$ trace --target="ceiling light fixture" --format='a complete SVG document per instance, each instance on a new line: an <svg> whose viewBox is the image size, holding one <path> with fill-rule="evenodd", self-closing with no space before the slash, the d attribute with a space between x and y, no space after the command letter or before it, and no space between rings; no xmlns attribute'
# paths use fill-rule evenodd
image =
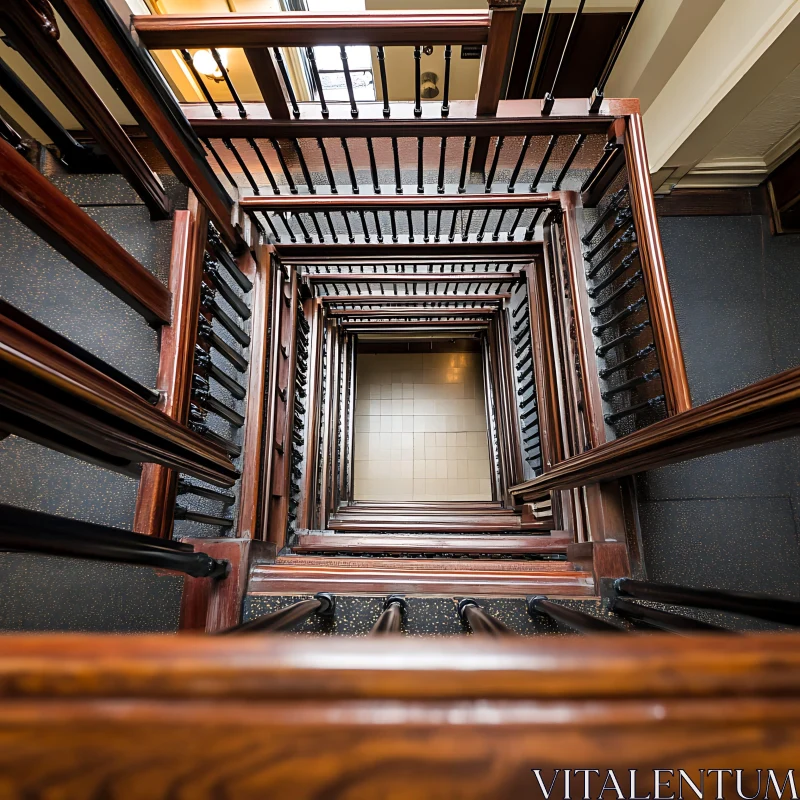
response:
<svg viewBox="0 0 800 800"><path fill-rule="evenodd" d="M192 58L192 62L196 70L205 77L218 82L223 80L222 72L214 57L209 49L200 49L195 52ZM223 66L227 69L228 63L227 50L221 49L217 51Z"/></svg>

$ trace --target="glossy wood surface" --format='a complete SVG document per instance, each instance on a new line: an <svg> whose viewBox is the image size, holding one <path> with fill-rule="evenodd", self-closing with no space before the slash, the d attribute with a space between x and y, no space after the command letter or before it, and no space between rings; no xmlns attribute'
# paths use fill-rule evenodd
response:
<svg viewBox="0 0 800 800"><path fill-rule="evenodd" d="M0 316L0 361L4 368L0 378L0 404L16 414L69 436L124 462L155 462L221 486L232 486L238 474L222 450L172 419L123 386L8 319Z"/></svg>
<svg viewBox="0 0 800 800"><path fill-rule="evenodd" d="M656 345L664 396L669 413L678 414L691 408L691 399L677 324L657 220L646 150L642 120L640 114L632 114L627 121L625 148L631 206L635 222L642 270L654 340Z"/></svg>
<svg viewBox="0 0 800 800"><path fill-rule="evenodd" d="M486 43L489 30L489 13L480 11L455 10L451 11L417 11L401 13L386 11L320 14L307 12L215 14L192 15L186 14L133 16L133 26L142 43L150 49L161 49L207 47L303 47L317 45L406 45Z"/></svg>
<svg viewBox="0 0 800 800"><path fill-rule="evenodd" d="M79 268L154 324L169 323L171 312L170 293L148 270L109 235L84 211L60 191L5 140L0 139L0 204Z"/></svg>
<svg viewBox="0 0 800 800"><path fill-rule="evenodd" d="M206 238L207 215L194 196L190 196L188 210L176 211L174 216L169 280L173 306L170 325L162 327L159 345L159 369L157 379L157 387L162 396L157 407L172 419L183 425L187 424L194 361L202 272L202 262ZM133 527L139 533L165 538L171 537L178 475L174 471L160 464L144 464L139 485Z"/></svg>
<svg viewBox="0 0 800 800"><path fill-rule="evenodd" d="M285 95L283 86L278 76L272 54L267 47L253 47L245 49L245 55L255 78L265 103L272 119L290 119L289 110Z"/></svg>
<svg viewBox="0 0 800 800"><path fill-rule="evenodd" d="M737 391L654 424L566 460L544 475L513 488L514 495L523 498L554 489L582 486L589 483L630 475L668 464L795 434L800 426L800 367L763 380Z"/></svg>
<svg viewBox="0 0 800 800"><path fill-rule="evenodd" d="M117 89L128 107L159 148L173 171L189 185L207 209L212 220L228 246L235 250L242 244L241 235L231 222L231 202L221 185L205 162L199 143L195 144L197 153L176 128L175 122L141 76L133 58L132 48L122 48L91 0L55 0L59 13L65 18L75 35L92 56L93 60L109 82Z"/></svg>
<svg viewBox="0 0 800 800"><path fill-rule="evenodd" d="M49 0L41 0L37 3L21 0L19 2L3 3L0 7L0 23L6 36L14 42L14 47L94 139L142 199L155 219L164 219L170 216L170 202L163 185L91 84L84 72L69 56L58 41L60 32L56 26L55 35L41 26L36 6L49 8Z"/></svg>
<svg viewBox="0 0 800 800"><path fill-rule="evenodd" d="M416 534L412 535L394 534L327 534L315 532L299 533L291 548L294 553L336 552L413 554L418 553L449 553L453 554L498 555L551 553L565 553L568 544L572 543L572 537L560 530L548 534L520 536L484 535L444 535L440 536Z"/></svg>
<svg viewBox="0 0 800 800"><path fill-rule="evenodd" d="M265 395L268 383L269 355L269 321L273 267L271 248L265 246L258 249L255 260L248 251L238 258L244 274L252 281L253 287L247 296L252 312L250 327L251 344L249 352L243 447L244 455L239 493L239 508L236 527L238 537L246 539L260 538L260 503L264 501L259 496L264 456L264 440L266 429L266 410Z"/></svg>

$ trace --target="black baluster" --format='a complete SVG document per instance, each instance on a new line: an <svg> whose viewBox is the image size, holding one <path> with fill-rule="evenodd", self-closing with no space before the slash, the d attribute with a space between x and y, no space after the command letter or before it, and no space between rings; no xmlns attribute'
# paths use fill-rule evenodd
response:
<svg viewBox="0 0 800 800"><path fill-rule="evenodd" d="M597 316L608 307L616 300L625 294L644 277L641 270L637 270L637 272L620 285L606 300L599 304L590 308L590 315Z"/></svg>
<svg viewBox="0 0 800 800"><path fill-rule="evenodd" d="M613 194L610 199L608 206L591 228L582 238L583 244L589 244L596 234L619 207L626 197L628 190L626 185Z"/></svg>
<svg viewBox="0 0 800 800"><path fill-rule="evenodd" d="M450 108L449 105L449 94L450 72L452 50L452 46L448 44L445 47L444 55L445 67L444 84L442 106L441 113L443 117L448 117Z"/></svg>
<svg viewBox="0 0 800 800"><path fill-rule="evenodd" d="M565 625L581 633L627 633L626 630L605 619L599 618L582 611L555 603L542 596L536 596L525 599L529 614L533 617L546 616L554 621Z"/></svg>
<svg viewBox="0 0 800 800"><path fill-rule="evenodd" d="M414 117L421 117L422 113L421 104L421 49L419 45L414 47L415 73L415 94Z"/></svg>
<svg viewBox="0 0 800 800"><path fill-rule="evenodd" d="M467 214L466 222L462 230L461 237L462 241L468 241L469 231L470 227L474 209L470 208Z"/></svg>
<svg viewBox="0 0 800 800"><path fill-rule="evenodd" d="M390 213L390 217L392 234L392 242L397 244L398 240L395 215L395 210L391 209L389 213Z"/></svg>
<svg viewBox="0 0 800 800"><path fill-rule="evenodd" d="M552 110L555 99L554 95L561 70L573 40L573 34L575 30L582 11L585 4L585 0L580 0L578 7L574 16L554 78L551 90L545 94L542 109L542 115L549 115Z"/></svg>
<svg viewBox="0 0 800 800"><path fill-rule="evenodd" d="M216 48L211 48L211 53L222 75L223 79L227 86L238 109L239 116L242 118L247 118L247 113L230 78L227 70L222 61L220 54Z"/></svg>
<svg viewBox="0 0 800 800"><path fill-rule="evenodd" d="M273 52L281 74L291 104L294 117L299 118L300 112L290 78L288 74L284 60L278 47L273 47Z"/></svg>
<svg viewBox="0 0 800 800"><path fill-rule="evenodd" d="M458 210L453 210L452 215L451 225L448 237L448 240L451 244L455 239L455 231L457 219Z"/></svg>
<svg viewBox="0 0 800 800"><path fill-rule="evenodd" d="M396 136L391 138L392 144L394 164L396 191L397 194L402 194L403 192L400 164L399 159L398 144Z"/></svg>
<svg viewBox="0 0 800 800"><path fill-rule="evenodd" d="M204 97L211 108L213 113L216 118L221 118L222 114L221 111L211 96L203 79L195 68L192 57L187 49L181 49L180 51L183 58L186 63L188 68L199 87Z"/></svg>
<svg viewBox="0 0 800 800"><path fill-rule="evenodd" d="M507 241L512 241L518 224L525 209L523 208L519 208L514 219L511 224L508 232L507 233Z"/></svg>
<svg viewBox="0 0 800 800"><path fill-rule="evenodd" d="M265 615L233 627L217 632L217 635L236 635L267 631L274 632L291 630L315 615L325 619L333 619L335 612L335 597L328 593L318 593L311 599L300 601L270 614Z"/></svg>
<svg viewBox="0 0 800 800"><path fill-rule="evenodd" d="M498 241L501 229L507 209L503 208L501 212L497 223L494 231L492 235L492 241Z"/></svg>
<svg viewBox="0 0 800 800"><path fill-rule="evenodd" d="M418 137L417 142L418 161L417 166L417 193L424 193L423 157L424 145L424 141L423 137Z"/></svg>
<svg viewBox="0 0 800 800"><path fill-rule="evenodd" d="M484 236L485 229L487 225L491 210L487 208L482 221L477 237L477 241L482 241Z"/></svg>
<svg viewBox="0 0 800 800"><path fill-rule="evenodd" d="M384 46L377 46L377 59L378 59L383 101L383 116L386 118L390 117L390 109L386 74Z"/></svg>
<svg viewBox="0 0 800 800"><path fill-rule="evenodd" d="M735 631L685 616L643 605L619 598L613 598L609 603L609 611L626 619L646 624L647 626L674 633L687 635L697 633L725 633L734 634Z"/></svg>
<svg viewBox="0 0 800 800"><path fill-rule="evenodd" d="M222 140L225 147L231 151L250 185L256 195L260 194L258 185L250 171L230 138L223 138Z"/></svg>
<svg viewBox="0 0 800 800"><path fill-rule="evenodd" d="M323 211L324 215L331 233L332 239L334 243L338 243L338 237L334 228L333 222L328 211Z"/></svg>
<svg viewBox="0 0 800 800"><path fill-rule="evenodd" d="M264 157L262 152L253 138L248 138L247 140L256 155L265 174L270 184L274 194L279 195L280 191L277 185L273 175Z"/></svg>
<svg viewBox="0 0 800 800"><path fill-rule="evenodd" d="M370 243L370 236L367 225L365 215L363 209L359 208L357 211L359 215L366 243Z"/></svg>
<svg viewBox="0 0 800 800"><path fill-rule="evenodd" d="M336 185L334 176L327 152L322 138L317 136L317 142L321 153L326 174L331 190L331 194L338 194L338 189Z"/></svg>
<svg viewBox="0 0 800 800"><path fill-rule="evenodd" d="M588 260L592 260L615 236L619 230L623 228L631 222L632 209L626 208L620 211L615 218L612 227L608 229L599 242L594 245L590 251L584 253L584 258Z"/></svg>
<svg viewBox="0 0 800 800"><path fill-rule="evenodd" d="M552 135L549 141L539 166L530 186L530 192L536 192L547 165L552 154L554 148L559 138L559 135Z"/></svg>
<svg viewBox="0 0 800 800"><path fill-rule="evenodd" d="M633 249L630 253L621 260L618 266L611 271L606 277L597 283L586 292L591 298L595 298L604 289L613 283L616 278L622 275L639 257L638 247Z"/></svg>
<svg viewBox="0 0 800 800"><path fill-rule="evenodd" d="M379 183L378 175L373 145L371 136L366 138L366 139L373 187L375 194L381 194L381 189Z"/></svg>
<svg viewBox="0 0 800 800"><path fill-rule="evenodd" d="M174 516L175 520L182 520L224 528L229 528L234 524L232 519L195 511L186 508L176 503L174 510Z"/></svg>
<svg viewBox="0 0 800 800"><path fill-rule="evenodd" d="M447 137L441 137L440 148L440 156L438 177L437 184L437 192L442 195L445 191L444 181L445 175L445 165L446 155Z"/></svg>
<svg viewBox="0 0 800 800"><path fill-rule="evenodd" d="M282 212L275 212L277 217L280 219L287 231L291 242L294 243L297 241L295 236L288 221L285 216Z"/></svg>
<svg viewBox="0 0 800 800"><path fill-rule="evenodd" d="M225 300L238 315L244 319L249 319L251 315L251 311L247 306L224 280L219 271L219 263L204 252L203 257L205 271L216 288Z"/></svg>
<svg viewBox="0 0 800 800"><path fill-rule="evenodd" d="M532 137L531 135L526 135L517 161L511 175L507 189L508 193L513 193L515 190L515 185L521 169L531 141Z"/></svg>
<svg viewBox="0 0 800 800"><path fill-rule="evenodd" d="M598 357L604 357L607 353L629 340L634 338L646 328L651 325L650 320L648 319L634 326L624 333L604 344L598 346L595 351Z"/></svg>
<svg viewBox="0 0 800 800"><path fill-rule="evenodd" d="M531 63L527 74L524 91L522 95L523 99L527 98L532 95L533 85L532 87L534 73L538 62L544 38L544 32L546 28L546 24L552 0L546 0L545 5L540 22L533 50Z"/></svg>
<svg viewBox="0 0 800 800"><path fill-rule="evenodd" d="M345 45L340 45L340 57L342 62L344 75L351 108L351 116L354 118L358 117L359 111L355 100L351 76L350 74L346 49Z"/></svg>
<svg viewBox="0 0 800 800"><path fill-rule="evenodd" d="M347 211L341 211L347 232L349 243L354 243L355 241Z"/></svg>
<svg viewBox="0 0 800 800"><path fill-rule="evenodd" d="M660 377L660 369L655 369L648 372L630 379L601 393L602 399L608 401L615 395L635 388L640 385L651 381Z"/></svg>
<svg viewBox="0 0 800 800"><path fill-rule="evenodd" d="M462 164L458 189L458 193L462 194L466 192L466 182L468 162L471 142L471 137L465 137Z"/></svg>
<svg viewBox="0 0 800 800"><path fill-rule="evenodd" d="M423 240L425 243L429 242L428 215L428 210L424 208L423 213L424 227Z"/></svg>
<svg viewBox="0 0 800 800"><path fill-rule="evenodd" d="M579 134L574 145L554 183L552 189L555 191L560 190L562 182L566 176L573 162L586 139L586 134Z"/></svg>
<svg viewBox="0 0 800 800"><path fill-rule="evenodd" d="M345 156L349 176L351 184L352 194L359 194L359 189L351 156L346 138L341 137L340 140Z"/></svg>
<svg viewBox="0 0 800 800"><path fill-rule="evenodd" d="M615 373L628 367L648 357L651 353L655 352L655 345L650 343L633 355L623 360L612 366L599 371L599 375L602 379L606 379Z"/></svg>
<svg viewBox="0 0 800 800"><path fill-rule="evenodd" d="M211 143L210 139L204 136L201 140L212 155L225 176L238 193L239 188L237 183L225 164Z"/></svg>
<svg viewBox="0 0 800 800"><path fill-rule="evenodd" d="M591 279L609 262L617 255L625 245L636 240L635 231L631 228L630 233L621 235L609 249L605 256L587 270L586 277Z"/></svg>
<svg viewBox="0 0 800 800"><path fill-rule="evenodd" d="M302 172L310 194L316 194L316 190L313 184L311 176L298 141L297 139L292 139L291 143L299 162L300 167Z"/></svg>
<svg viewBox="0 0 800 800"><path fill-rule="evenodd" d="M384 604L383 611L370 632L372 636L378 635L395 634L400 633L403 618L407 611L408 605L404 597L397 595L392 595L387 598Z"/></svg>
<svg viewBox="0 0 800 800"><path fill-rule="evenodd" d="M226 505L232 505L235 501L235 495L221 491L217 489L198 485L191 482L183 478L179 478L177 482L177 494L191 494L211 500L220 502Z"/></svg>
<svg viewBox="0 0 800 800"><path fill-rule="evenodd" d="M212 325L201 315L199 315L198 324L198 337L205 341L225 358L240 372L245 372L247 368L247 362L245 358L214 332Z"/></svg>
<svg viewBox="0 0 800 800"><path fill-rule="evenodd" d="M664 403L664 394L658 396L628 407L617 412L604 415L604 420L611 425L618 422L626 417L634 415L645 410L651 409L660 404Z"/></svg>
<svg viewBox="0 0 800 800"><path fill-rule="evenodd" d="M380 225L378 213L376 210L372 210L376 230L377 238L379 243L383 243L383 237Z"/></svg>
<svg viewBox="0 0 800 800"><path fill-rule="evenodd" d="M498 164L499 158L504 142L504 136L497 137L495 149L489 172L487 178L485 188L485 193L490 193L495 174Z"/></svg>
<svg viewBox="0 0 800 800"><path fill-rule="evenodd" d="M434 241L438 243L440 240L441 211L442 209L436 209L436 221L435 236Z"/></svg>
<svg viewBox="0 0 800 800"><path fill-rule="evenodd" d="M593 332L596 336L600 336L603 332L616 325L623 320L639 311L646 303L646 298L643 296L627 306L607 321L592 328Z"/></svg>
<svg viewBox="0 0 800 800"><path fill-rule="evenodd" d="M499 620L481 608L474 599L464 598L458 602L458 612L462 623L468 626L473 634L494 636L513 635L515 633Z"/></svg>
<svg viewBox="0 0 800 800"><path fill-rule="evenodd" d="M313 47L306 47L306 53L312 75L313 87L317 91L321 107L322 118L328 119L329 111L325 101L324 94L317 66Z"/></svg>
<svg viewBox="0 0 800 800"><path fill-rule="evenodd" d="M406 212L409 231L409 241L413 243L414 241L414 233L413 224L412 213L411 209L407 209Z"/></svg>
<svg viewBox="0 0 800 800"><path fill-rule="evenodd" d="M297 195L298 191L287 165L279 143L276 139L270 137L270 141L277 156L282 170L289 186L290 193Z"/></svg>

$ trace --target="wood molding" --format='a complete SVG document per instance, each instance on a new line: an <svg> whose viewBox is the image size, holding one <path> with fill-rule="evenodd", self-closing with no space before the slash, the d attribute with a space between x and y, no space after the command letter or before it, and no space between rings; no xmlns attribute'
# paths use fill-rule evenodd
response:
<svg viewBox="0 0 800 800"><path fill-rule="evenodd" d="M237 523L237 537L245 539L262 539L260 510L265 498L260 497L261 475L264 462L264 450L269 444L269 440L265 439L267 374L270 363L269 329L273 263L271 247L260 247L254 260L248 251L238 258L242 271L254 283L249 295L252 313L250 332L251 342L250 346L244 428L242 449L244 454L239 493L239 507Z"/></svg>
<svg viewBox="0 0 800 800"><path fill-rule="evenodd" d="M171 215L170 201L160 180L147 163L123 129L94 90L82 72L69 57L54 36L39 24L38 17L29 2L13 2L0 6L0 18L5 34L13 41L14 46L71 113L91 135L143 200L154 219L166 219ZM39 5L48 7L46 0L42 0Z"/></svg>
<svg viewBox="0 0 800 800"><path fill-rule="evenodd" d="M108 81L114 86L127 106L157 146L177 176L189 185L207 209L214 224L227 244L234 252L238 252L243 244L241 235L231 222L232 202L206 161L201 146L191 131L180 131L180 121L173 118L168 107L157 95L151 83L144 79L136 50L139 46L133 43L127 30L127 23L122 23L113 11L107 11L108 17L101 16L102 8L90 0L54 0L57 9Z"/></svg>
<svg viewBox="0 0 800 800"><path fill-rule="evenodd" d="M262 562L274 559L276 550L272 545L247 538L225 539L188 539L181 540L200 548L214 558L227 560L230 565L230 572L224 580L214 580L207 578L185 578L181 604L179 630L183 632L192 631L216 632L241 623L242 603L247 590L251 565L257 561Z"/></svg>
<svg viewBox="0 0 800 800"><path fill-rule="evenodd" d="M600 585L600 579L611 579L631 576L631 567L625 542L585 542L570 544L567 548L567 559L579 568L587 571L591 571L596 587Z"/></svg>
<svg viewBox="0 0 800 800"><path fill-rule="evenodd" d="M419 534L407 535L319 533L310 531L306 533L299 532L291 547L293 553L327 553L350 552L354 553L437 554L445 553L487 556L494 555L513 555L565 553L568 544L572 543L572 537L562 530L538 535L502 536L497 534L487 535L459 535L427 536Z"/></svg>
<svg viewBox="0 0 800 800"><path fill-rule="evenodd" d="M143 45L151 49L164 49L210 47L305 47L317 45L365 45L486 44L490 31L490 14L486 12L468 10L442 11L382 11L320 14L291 12L225 15L203 14L157 15L133 16L133 26Z"/></svg>
<svg viewBox="0 0 800 800"><path fill-rule="evenodd" d="M465 596L515 596L531 594L546 594L552 596L590 596L595 592L591 573L574 570L568 562L467 562L432 559L334 559L318 556L305 558L302 563L277 563L269 565L258 565L253 569L248 591L250 595L267 594L302 594L326 591L343 594L357 593L450 594ZM371 560L383 562L368 565Z"/></svg>
<svg viewBox="0 0 800 800"><path fill-rule="evenodd" d="M625 148L630 204L633 211L642 271L654 341L656 346L663 390L668 414L677 414L689 410L692 404L667 272L656 214L641 116L633 113L628 119L625 140Z"/></svg>
<svg viewBox="0 0 800 800"><path fill-rule="evenodd" d="M74 264L153 324L169 323L171 312L170 292L144 267L83 210L60 191L5 140L0 140L0 204Z"/></svg>
<svg viewBox="0 0 800 800"><path fill-rule="evenodd" d="M267 47L251 47L244 50L249 65L253 73L262 96L272 119L280 119L289 120L290 116L283 86L278 76L272 54Z"/></svg>
<svg viewBox="0 0 800 800"><path fill-rule="evenodd" d="M658 422L566 460L548 473L512 488L512 493L519 498L538 496L546 491L580 486L642 472L668 464L795 434L800 425L800 367L763 380L742 389Z"/></svg>
<svg viewBox="0 0 800 800"><path fill-rule="evenodd" d="M8 430L12 427L22 435L49 444L63 445L65 441L82 445L76 453L85 458L93 451L106 466L128 469L132 463L156 462L220 486L232 486L238 475L224 451L178 423L131 391L95 369L5 317L0 316L0 362L5 366L0 381L0 403L7 414L4 424Z"/></svg>
<svg viewBox="0 0 800 800"><path fill-rule="evenodd" d="M187 425L190 402L203 264L206 243L207 215L204 207L199 205L194 195L190 194L188 210L176 211L174 217L169 281L173 304L170 325L162 327L159 346L159 367L156 385L162 397L157 408L181 425ZM143 467L137 497L133 528L136 532L168 539L172 533L178 473L160 464L147 463Z"/></svg>

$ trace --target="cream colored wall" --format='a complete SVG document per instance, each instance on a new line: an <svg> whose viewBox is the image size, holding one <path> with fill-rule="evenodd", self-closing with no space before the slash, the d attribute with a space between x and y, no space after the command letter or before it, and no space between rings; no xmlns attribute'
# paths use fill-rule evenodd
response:
<svg viewBox="0 0 800 800"><path fill-rule="evenodd" d="M491 500L490 466L481 359L480 353L428 353L422 354L360 354L357 363L357 393L354 432L354 500L390 501Z"/></svg>

